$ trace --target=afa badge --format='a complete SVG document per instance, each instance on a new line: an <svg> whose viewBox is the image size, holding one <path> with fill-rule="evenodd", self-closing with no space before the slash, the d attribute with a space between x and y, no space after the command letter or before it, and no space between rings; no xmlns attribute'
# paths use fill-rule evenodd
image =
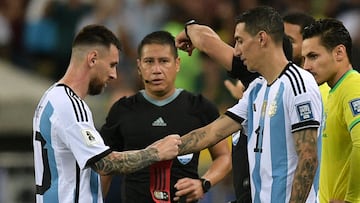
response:
<svg viewBox="0 0 360 203"><path fill-rule="evenodd" d="M349 102L350 106L350 108L354 117L360 114L360 98L356 98L358 99L355 99Z"/></svg>
<svg viewBox="0 0 360 203"><path fill-rule="evenodd" d="M302 121L313 119L313 115L310 102L307 102L303 103L296 105L296 109L298 114L299 120Z"/></svg>

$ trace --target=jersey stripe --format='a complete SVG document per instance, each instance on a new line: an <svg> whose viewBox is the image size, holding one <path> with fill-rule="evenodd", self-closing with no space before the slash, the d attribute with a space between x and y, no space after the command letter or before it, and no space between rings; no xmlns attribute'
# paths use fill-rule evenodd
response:
<svg viewBox="0 0 360 203"><path fill-rule="evenodd" d="M279 87L278 93L279 97L278 96L276 102L278 105L277 109L277 113L272 120L271 118L269 126L270 134L271 161L272 177L279 177L283 174L288 174L288 167L279 167L276 163L283 163L285 166L288 165L288 151L283 149L285 149L287 145L286 128L287 123L285 117L285 111L283 103L283 96L285 88L284 82ZM288 179L284 178L282 179L274 178L271 187L271 202L277 203L278 202L286 202L286 191L287 189L286 187Z"/></svg>
<svg viewBox="0 0 360 203"><path fill-rule="evenodd" d="M76 164L76 181L75 196L75 201L73 202L78 203L79 201L80 185L80 169L78 164Z"/></svg>
<svg viewBox="0 0 360 203"><path fill-rule="evenodd" d="M58 171L56 162L54 149L52 148L51 127L50 117L52 116L54 109L51 103L47 103L41 117L40 126L40 132L47 144L46 143L45 148L47 151L47 156L49 157L44 157L42 158L47 158L49 160L49 164L51 183L51 187L44 193L43 198L44 202L59 202L58 191L59 191L58 184ZM44 177L45 180L48 177Z"/></svg>
<svg viewBox="0 0 360 203"><path fill-rule="evenodd" d="M97 203L99 190L99 176L95 171L91 170L90 183L90 188L92 196L92 203Z"/></svg>
<svg viewBox="0 0 360 203"><path fill-rule="evenodd" d="M297 69L292 66L291 66L293 71L294 69L300 79L301 84L303 89L303 92L306 92L306 89L303 78L300 73L298 69Z"/></svg>
<svg viewBox="0 0 360 203"><path fill-rule="evenodd" d="M69 87L65 86L65 90L71 101L76 117L77 121L80 122L88 122L88 117L87 112L85 108L84 102L79 98L77 96Z"/></svg>
<svg viewBox="0 0 360 203"><path fill-rule="evenodd" d="M284 74L287 76L290 82L295 96L296 96L299 94L305 93L306 91L305 85L303 79L303 78L300 74L298 70L294 67L293 66L289 66L289 67L285 72Z"/></svg>

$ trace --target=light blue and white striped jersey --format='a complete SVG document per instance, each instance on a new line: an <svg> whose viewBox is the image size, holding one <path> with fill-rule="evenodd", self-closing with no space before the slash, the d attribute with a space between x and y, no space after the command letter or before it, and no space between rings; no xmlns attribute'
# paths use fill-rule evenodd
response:
<svg viewBox="0 0 360 203"><path fill-rule="evenodd" d="M251 182L252 202L281 203L289 202L290 198L293 179L298 160L293 136L293 132L308 128L317 128L320 126L322 113L322 103L318 85L311 74L291 63L290 62L275 82L269 86L265 79L261 77L257 78L250 84L243 97L238 103L227 111L226 114L236 120L241 121L243 120L242 125L247 129L248 141L248 154ZM316 197L318 188L318 178L316 176L313 187L307 201L312 203L316 202Z"/></svg>
<svg viewBox="0 0 360 203"><path fill-rule="evenodd" d="M83 100L76 95L69 87L62 84L55 84L47 90L37 107L33 120L33 140L36 190L36 203L72 203L76 202L81 203L96 203L103 202L99 175L88 166L110 153L109 147L105 146L101 137L94 127L91 111Z"/></svg>

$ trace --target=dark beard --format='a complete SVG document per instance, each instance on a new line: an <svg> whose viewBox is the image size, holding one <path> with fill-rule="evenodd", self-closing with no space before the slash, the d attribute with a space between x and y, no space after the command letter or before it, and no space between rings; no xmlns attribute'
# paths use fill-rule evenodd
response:
<svg viewBox="0 0 360 203"><path fill-rule="evenodd" d="M91 95L97 95L101 93L103 91L104 87L104 83L101 82L97 79L95 79L91 81L90 82L88 90L88 94Z"/></svg>

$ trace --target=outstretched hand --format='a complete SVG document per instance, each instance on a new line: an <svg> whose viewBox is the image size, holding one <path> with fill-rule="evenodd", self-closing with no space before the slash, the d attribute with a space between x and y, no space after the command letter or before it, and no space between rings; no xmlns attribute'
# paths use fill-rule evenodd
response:
<svg viewBox="0 0 360 203"><path fill-rule="evenodd" d="M174 159L178 154L179 150L179 146L181 143L180 136L178 135L169 135L159 140L148 146L148 148L154 148L158 151L157 152L159 159L159 161L168 160Z"/></svg>
<svg viewBox="0 0 360 203"><path fill-rule="evenodd" d="M188 52L188 55L191 56L193 51L195 48L192 43L190 39L186 36L184 29L183 31L178 34L175 38L175 43L176 47L183 51Z"/></svg>
<svg viewBox="0 0 360 203"><path fill-rule="evenodd" d="M245 88L241 81L239 80L237 81L235 85L230 81L229 80L225 80L224 83L225 87L228 89L232 96L236 99L241 99L243 95Z"/></svg>

